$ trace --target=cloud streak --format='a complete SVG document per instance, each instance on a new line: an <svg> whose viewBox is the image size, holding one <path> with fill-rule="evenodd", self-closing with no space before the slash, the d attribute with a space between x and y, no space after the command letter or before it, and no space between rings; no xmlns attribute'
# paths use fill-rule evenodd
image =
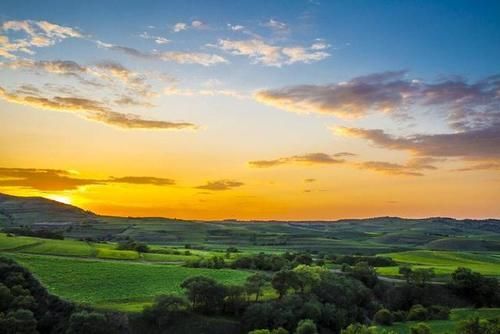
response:
<svg viewBox="0 0 500 334"><path fill-rule="evenodd" d="M238 181L230 180L218 180L216 181L210 181L205 184L206 185L201 185L196 187L197 189L201 189L213 191L224 191L233 189L244 185L244 183Z"/></svg>
<svg viewBox="0 0 500 334"><path fill-rule="evenodd" d="M111 177L104 179L93 179L76 177L76 175L65 170L51 169L19 168L0 168L0 186L5 187L21 187L34 189L42 191L52 191L75 190L82 186L95 185L103 185L121 183L143 185L153 185L157 186L174 185L175 181L171 179L145 176L135 176Z"/></svg>
<svg viewBox="0 0 500 334"><path fill-rule="evenodd" d="M65 97L61 96L47 97L41 96L34 93L28 94L20 94L9 92L0 86L0 98L9 102L47 110L69 112L75 113L87 119L96 121L121 128L130 129L161 129L165 130L182 129L196 129L195 124L184 122L173 122L144 119L137 115L117 112L100 102L95 100L77 97Z"/></svg>
<svg viewBox="0 0 500 334"><path fill-rule="evenodd" d="M180 64L196 64L208 67L219 64L228 63L226 59L221 56L214 54L199 52L175 51L171 51L147 53L133 48L111 44L100 41L97 41L97 45L102 48L120 52L130 56L144 59L165 61L166 62L174 62Z"/></svg>
<svg viewBox="0 0 500 334"><path fill-rule="evenodd" d="M319 165L325 165L340 164L346 161L338 158L345 156L346 152L336 154L331 155L324 153L309 153L301 155L297 155L270 160L262 160L250 161L249 164L251 167L262 168L266 168L289 164L294 164Z"/></svg>

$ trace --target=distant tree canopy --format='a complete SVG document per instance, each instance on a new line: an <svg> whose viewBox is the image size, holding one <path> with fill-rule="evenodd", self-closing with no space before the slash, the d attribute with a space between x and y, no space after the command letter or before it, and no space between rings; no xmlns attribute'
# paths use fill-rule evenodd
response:
<svg viewBox="0 0 500 334"><path fill-rule="evenodd" d="M29 227L12 227L10 228L6 228L2 230L2 232L10 234L18 235L23 236L28 236L40 238L50 239L63 240L64 238L64 232L60 230L52 229L33 229Z"/></svg>
<svg viewBox="0 0 500 334"><path fill-rule="evenodd" d="M120 250L131 250L136 251L142 253L146 253L150 251L149 247L148 245L144 243L138 242L132 239L129 239L118 242L117 249Z"/></svg>

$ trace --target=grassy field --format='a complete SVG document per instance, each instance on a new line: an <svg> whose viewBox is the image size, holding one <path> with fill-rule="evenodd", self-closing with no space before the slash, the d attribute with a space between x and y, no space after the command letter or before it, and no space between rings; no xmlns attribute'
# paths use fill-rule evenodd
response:
<svg viewBox="0 0 500 334"><path fill-rule="evenodd" d="M500 308L489 308L485 309L453 309L450 315L450 320L439 320L424 322L429 325L433 334L443 334L447 333L451 334L455 332L456 327L461 320L477 317L481 319L490 319L500 317ZM412 322L395 323L391 326L377 326L378 332L382 332L382 330L393 331L399 334L410 334L410 327L419 322L410 321Z"/></svg>
<svg viewBox="0 0 500 334"><path fill-rule="evenodd" d="M9 254L9 256L28 268L51 292L66 299L99 307L130 311L140 311L144 305L149 303L157 296L163 294L183 294L180 283L188 277L200 275L209 277L226 284L242 284L250 273L236 270L221 270L189 268L173 265L159 265L127 261L107 261L26 254Z"/></svg>
<svg viewBox="0 0 500 334"><path fill-rule="evenodd" d="M433 268L436 274L441 276L445 276L450 274L459 267L465 267L489 276L500 276L500 260L499 253L489 252L461 252L439 251L433 251L420 250L416 251L409 251L393 253L387 253L381 255L390 257L400 263L410 265L415 268ZM377 268L377 272L382 275L393 276L398 276L398 267L383 267Z"/></svg>

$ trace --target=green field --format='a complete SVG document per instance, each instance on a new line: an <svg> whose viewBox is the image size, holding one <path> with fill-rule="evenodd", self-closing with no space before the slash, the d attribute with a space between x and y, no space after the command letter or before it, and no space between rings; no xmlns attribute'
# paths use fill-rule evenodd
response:
<svg viewBox="0 0 500 334"><path fill-rule="evenodd" d="M424 322L429 325L433 334L443 334L447 333L451 334L455 332L456 327L461 320L477 317L481 319L491 319L500 317L500 308L487 308L483 309L452 309L450 316L450 320L439 320ZM395 323L391 326L377 326L378 331L382 333L382 330L393 331L399 334L410 334L410 327L419 322L411 321L409 322L399 323Z"/></svg>
<svg viewBox="0 0 500 334"><path fill-rule="evenodd" d="M119 310L138 311L146 304L151 302L155 296L163 294L182 294L180 283L188 277L200 275L209 277L226 284L242 284L250 273L242 271L225 269L220 270L189 268L173 265L159 265L127 261L106 261L25 254L10 254L9 256L28 268L47 288L51 292L66 299L98 307L111 308Z"/></svg>
<svg viewBox="0 0 500 334"><path fill-rule="evenodd" d="M384 256L390 257L399 263L410 265L414 268L433 268L437 275L449 275L459 267L465 267L489 276L500 276L500 260L499 253L489 252L464 252L434 251L418 250L416 251L407 251L403 252L380 254ZM377 272L382 275L393 276L398 276L399 267L395 267L383 267L377 268Z"/></svg>

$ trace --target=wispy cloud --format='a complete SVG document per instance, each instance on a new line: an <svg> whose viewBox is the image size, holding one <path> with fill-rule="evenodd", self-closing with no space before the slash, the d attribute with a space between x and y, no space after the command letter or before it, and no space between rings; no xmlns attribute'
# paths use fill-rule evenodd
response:
<svg viewBox="0 0 500 334"><path fill-rule="evenodd" d="M244 183L238 181L230 180L218 180L216 181L210 181L205 184L206 185L201 185L196 187L197 189L201 189L213 191L221 191L230 190L234 188L240 187L244 185Z"/></svg>
<svg viewBox="0 0 500 334"><path fill-rule="evenodd" d="M334 132L339 135L351 137L356 137L365 139L380 147L396 150L403 150L419 156L446 157L460 157L472 159L477 159L500 158L500 124L494 124L486 128L443 134L415 134L410 136L402 137L393 136L380 129L369 129L342 127L334 128Z"/></svg>
<svg viewBox="0 0 500 334"><path fill-rule="evenodd" d="M65 170L51 169L21 168L0 168L0 187L19 187L30 188L42 191L54 191L73 190L83 186L94 185L103 185L117 183L122 183L142 185L154 185L159 186L174 185L175 181L171 179L146 176L136 176L110 177L102 179L86 178L77 177L75 174Z"/></svg>
<svg viewBox="0 0 500 334"><path fill-rule="evenodd" d="M260 168L265 168L288 164L293 164L298 163L312 165L322 165L339 164L344 162L345 160L338 158L346 155L344 151L343 153L338 154L314 153L309 153L301 155L297 155L270 160L262 160L250 161L249 164L250 166Z"/></svg>
<svg viewBox="0 0 500 334"><path fill-rule="evenodd" d="M87 119L126 129L162 129L166 130L179 129L196 129L195 124L184 122L173 122L144 119L137 115L133 114L127 114L114 111L108 106L101 102L90 99L71 96L63 96L45 97L34 93L28 94L21 94L9 92L0 86L0 98L12 103L20 104L42 109L75 113Z"/></svg>
<svg viewBox="0 0 500 334"><path fill-rule="evenodd" d="M173 62L180 64L196 64L204 66L211 66L228 62L226 59L219 55L200 52L176 51L170 51L149 53L140 51L133 48L105 43L101 41L97 41L98 46L108 49L121 52L130 56L146 59Z"/></svg>
<svg viewBox="0 0 500 334"><path fill-rule="evenodd" d="M151 35L147 32L144 32L139 35L142 39L152 40L157 44L161 45L166 44L171 42L170 40L164 37L160 36Z"/></svg>
<svg viewBox="0 0 500 334"><path fill-rule="evenodd" d="M31 55L35 53L34 48L38 48L51 46L67 38L80 38L84 37L79 31L74 28L55 24L45 21L21 20L23 21L6 21L0 25L0 57L15 59L18 56L15 54L20 52ZM23 38L13 38L7 35L11 32L20 32L24 34Z"/></svg>
<svg viewBox="0 0 500 334"><path fill-rule="evenodd" d="M286 47L273 45L265 42L264 40L253 38L255 39L243 40L236 40L220 39L217 46L220 49L235 55L248 57L255 63L270 66L280 67L284 65L290 65L296 63L310 63L322 60L330 56L330 54L323 50L315 50L310 47L294 46L288 46Z"/></svg>

